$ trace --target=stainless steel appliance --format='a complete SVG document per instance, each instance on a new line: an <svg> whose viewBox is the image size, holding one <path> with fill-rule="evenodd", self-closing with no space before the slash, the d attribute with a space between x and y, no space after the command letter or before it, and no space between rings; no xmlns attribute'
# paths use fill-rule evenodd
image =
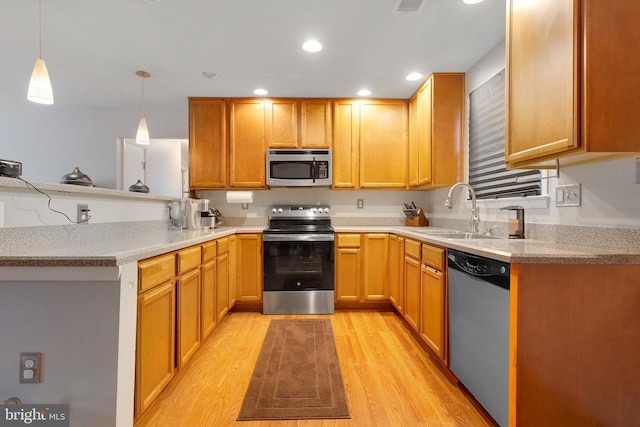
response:
<svg viewBox="0 0 640 427"><path fill-rule="evenodd" d="M449 339L450 369L500 426L507 426L508 420L509 325L510 264L449 249L448 256L449 300Z"/></svg>
<svg viewBox="0 0 640 427"><path fill-rule="evenodd" d="M263 314L330 314L334 312L334 232L331 223L329 206L324 205L310 206L301 206L277 205L270 208L269 227L263 231L264 290L263 297Z"/></svg>
<svg viewBox="0 0 640 427"><path fill-rule="evenodd" d="M330 186L332 182L332 161L331 150L326 149L322 150L286 149L276 149L274 150L267 150L266 159L267 185L272 187L277 186Z"/></svg>

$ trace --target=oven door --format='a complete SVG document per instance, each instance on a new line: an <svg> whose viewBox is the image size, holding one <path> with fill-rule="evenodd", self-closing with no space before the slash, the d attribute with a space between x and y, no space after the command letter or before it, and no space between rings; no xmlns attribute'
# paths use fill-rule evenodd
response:
<svg viewBox="0 0 640 427"><path fill-rule="evenodd" d="M321 234L305 233L298 234L264 234L264 292L281 291L334 291L334 242L332 233Z"/></svg>

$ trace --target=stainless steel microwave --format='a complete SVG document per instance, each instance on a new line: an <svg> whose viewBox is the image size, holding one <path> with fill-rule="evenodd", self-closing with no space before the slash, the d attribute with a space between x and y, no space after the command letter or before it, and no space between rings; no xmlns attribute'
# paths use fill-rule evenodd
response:
<svg viewBox="0 0 640 427"><path fill-rule="evenodd" d="M327 149L314 150L306 149L273 149L267 150L266 161L267 185L272 187L281 186L287 187L296 186L331 186L332 180L332 161L331 150Z"/></svg>

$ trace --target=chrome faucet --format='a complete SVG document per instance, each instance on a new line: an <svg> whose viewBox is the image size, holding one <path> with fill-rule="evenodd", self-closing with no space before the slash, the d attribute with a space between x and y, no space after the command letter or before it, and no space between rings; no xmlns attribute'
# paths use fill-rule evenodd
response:
<svg viewBox="0 0 640 427"><path fill-rule="evenodd" d="M476 197L475 192L472 187L468 183L460 182L453 185L449 191L448 195L445 201L445 206L450 209L452 208L451 197L455 189L459 187L463 186L468 188L471 195L472 203L472 207L471 214L472 212L471 223L471 232L478 232L478 226L480 221L479 214L479 209L476 203Z"/></svg>

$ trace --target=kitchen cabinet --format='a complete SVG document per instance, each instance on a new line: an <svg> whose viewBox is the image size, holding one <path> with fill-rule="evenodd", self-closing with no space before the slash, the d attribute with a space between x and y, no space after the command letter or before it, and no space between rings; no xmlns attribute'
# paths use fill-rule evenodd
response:
<svg viewBox="0 0 640 427"><path fill-rule="evenodd" d="M230 178L229 187L234 188L266 188L266 166L265 151L267 147L266 140L264 105L265 101L253 99L231 99L229 103L229 110Z"/></svg>
<svg viewBox="0 0 640 427"><path fill-rule="evenodd" d="M334 104L334 137L333 188L407 188L408 102L403 100L337 100Z"/></svg>
<svg viewBox="0 0 640 427"><path fill-rule="evenodd" d="M389 238L389 300L394 307L399 313L403 313L404 305L404 260L405 254L404 250L405 242L405 238L403 237L391 234Z"/></svg>
<svg viewBox="0 0 640 427"><path fill-rule="evenodd" d="M216 284L217 280L217 243L215 240L202 245L201 287L201 330L202 340L209 336L216 326L218 318L217 313L217 305L216 300L217 288Z"/></svg>
<svg viewBox="0 0 640 427"><path fill-rule="evenodd" d="M407 238L405 242L404 273L404 310L402 313L406 321L415 331L419 331L421 296L421 246L420 242Z"/></svg>
<svg viewBox="0 0 640 427"><path fill-rule="evenodd" d="M236 243L237 239L235 235L233 235L228 237L229 268L229 309L233 308L237 300L237 279L236 275L237 267Z"/></svg>
<svg viewBox="0 0 640 427"><path fill-rule="evenodd" d="M266 140L269 148L297 148L298 144L298 102L294 99L270 99L264 101L265 109L265 118Z"/></svg>
<svg viewBox="0 0 640 427"><path fill-rule="evenodd" d="M228 187L228 180L227 165L228 161L227 146L226 109L225 101L221 99L189 98L189 176L191 189L203 189L224 188Z"/></svg>
<svg viewBox="0 0 640 427"><path fill-rule="evenodd" d="M411 99L409 103L410 114L409 161L409 187L436 187L452 185L463 180L463 134L465 103L465 73L433 73Z"/></svg>
<svg viewBox="0 0 640 427"><path fill-rule="evenodd" d="M446 312L447 304L446 270L445 263L447 250L422 243L421 289L420 306L420 324L418 332L423 340L446 365L447 361L446 340L447 334L447 319Z"/></svg>
<svg viewBox="0 0 640 427"><path fill-rule="evenodd" d="M304 148L308 149L319 148L331 148L331 132L332 128L331 113L331 100L317 99L285 99L271 99L265 100L265 121L268 148Z"/></svg>
<svg viewBox="0 0 640 427"><path fill-rule="evenodd" d="M177 267L176 271L177 311L177 360L179 369L183 367L201 344L201 321L200 317L201 309L201 272L200 268L201 262L201 246L195 246L178 251L176 255Z"/></svg>
<svg viewBox="0 0 640 427"><path fill-rule="evenodd" d="M176 300L176 291L174 278L175 272L175 255L172 253L141 261L138 270L139 292L137 303L136 348L135 405L135 414L136 418L142 414L169 383L176 373L175 354Z"/></svg>
<svg viewBox="0 0 640 427"><path fill-rule="evenodd" d="M388 300L389 296L388 285L388 272L389 260L388 256L389 248L389 235L385 233L368 233L363 236L364 248L363 267L363 301L373 301Z"/></svg>
<svg viewBox="0 0 640 427"><path fill-rule="evenodd" d="M245 303L262 303L263 282L262 267L263 263L262 256L262 234L236 234L236 258L237 268L236 272L237 288L237 300L236 304Z"/></svg>
<svg viewBox="0 0 640 427"><path fill-rule="evenodd" d="M637 45L640 40L638 22L640 18L640 3L617 0L605 2L591 2L583 0L551 0L537 1L509 0L507 10L507 125L505 152L507 165L512 168L524 167L531 168L552 166L558 158L561 165L576 164L638 151L637 136L640 132L640 123L637 119L637 112L640 107L640 81L634 71L640 69L640 58L637 54Z"/></svg>
<svg viewBox="0 0 640 427"><path fill-rule="evenodd" d="M228 252L218 254L217 261L217 284L216 301L218 321L222 320L229 310L229 278L230 274L229 265L229 256Z"/></svg>
<svg viewBox="0 0 640 427"><path fill-rule="evenodd" d="M335 302L356 302L360 301L360 294L359 289L362 282L362 259L361 234L345 234L341 233L335 235L335 273L334 277L335 289Z"/></svg>

